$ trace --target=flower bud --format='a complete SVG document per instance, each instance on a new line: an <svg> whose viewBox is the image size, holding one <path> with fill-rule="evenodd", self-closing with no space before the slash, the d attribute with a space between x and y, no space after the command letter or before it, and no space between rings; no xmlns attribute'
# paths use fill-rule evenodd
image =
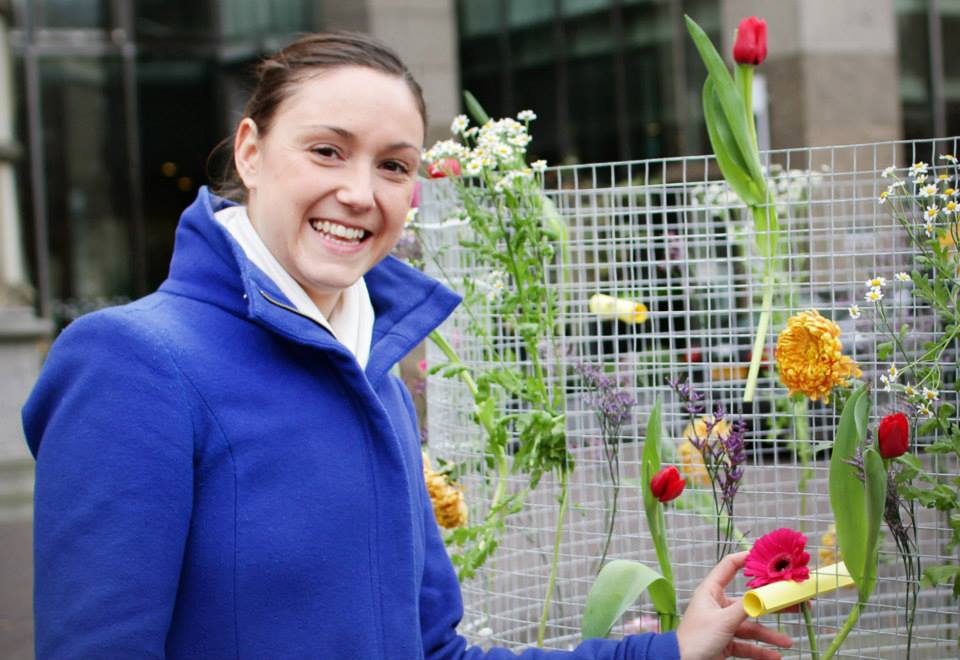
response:
<svg viewBox="0 0 960 660"><path fill-rule="evenodd" d="M430 164L427 169L428 175L432 178L444 178L450 176L460 176L461 172L460 162L454 158L447 158Z"/></svg>
<svg viewBox="0 0 960 660"><path fill-rule="evenodd" d="M765 60L767 53L767 30L765 20L752 16L742 20L737 31L735 44L733 50L733 58L739 64L759 65Z"/></svg>
<svg viewBox="0 0 960 660"><path fill-rule="evenodd" d="M909 425L906 416L901 412L884 417L880 422L877 433L879 453L884 458L889 459L901 456L909 449Z"/></svg>
<svg viewBox="0 0 960 660"><path fill-rule="evenodd" d="M683 491L687 482L682 479L678 470L675 466L668 466L661 469L651 478L650 485L651 493L662 503L667 503L677 498Z"/></svg>

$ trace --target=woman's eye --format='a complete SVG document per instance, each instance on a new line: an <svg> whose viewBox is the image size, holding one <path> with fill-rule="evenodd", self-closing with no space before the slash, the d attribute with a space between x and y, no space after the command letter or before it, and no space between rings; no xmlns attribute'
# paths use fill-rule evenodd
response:
<svg viewBox="0 0 960 660"><path fill-rule="evenodd" d="M312 148L312 151L314 154L324 158L334 158L338 156L336 148L329 146L321 146Z"/></svg>
<svg viewBox="0 0 960 660"><path fill-rule="evenodd" d="M405 174L409 173L410 169L408 166L401 162L397 161L386 161L383 166L386 170L400 174Z"/></svg>

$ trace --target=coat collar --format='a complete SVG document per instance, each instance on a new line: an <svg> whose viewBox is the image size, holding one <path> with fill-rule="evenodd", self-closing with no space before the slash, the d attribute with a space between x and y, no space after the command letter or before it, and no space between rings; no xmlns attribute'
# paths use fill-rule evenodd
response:
<svg viewBox="0 0 960 660"><path fill-rule="evenodd" d="M352 362L359 368L351 354L322 326L297 312L275 284L247 258L241 247L213 217L215 212L233 203L212 194L206 187L202 187L196 199L183 213L177 228L169 275L159 290L214 304L237 316L249 319L293 341L316 346L334 352L346 363ZM460 301L460 297L446 287L389 255L366 274L365 278L376 316L370 358L366 370L367 377L373 385L400 359L446 319Z"/></svg>

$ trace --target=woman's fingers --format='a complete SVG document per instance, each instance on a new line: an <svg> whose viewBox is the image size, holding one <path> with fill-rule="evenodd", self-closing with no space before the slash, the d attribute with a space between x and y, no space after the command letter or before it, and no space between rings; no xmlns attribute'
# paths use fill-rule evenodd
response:
<svg viewBox="0 0 960 660"><path fill-rule="evenodd" d="M729 654L728 657L743 658L753 660L781 660L782 656L778 651L769 648L765 648L751 644L734 640L726 649Z"/></svg>
<svg viewBox="0 0 960 660"><path fill-rule="evenodd" d="M741 639L758 641L785 648L792 646L792 640L788 635L753 621L745 621L739 626L735 632L735 636Z"/></svg>

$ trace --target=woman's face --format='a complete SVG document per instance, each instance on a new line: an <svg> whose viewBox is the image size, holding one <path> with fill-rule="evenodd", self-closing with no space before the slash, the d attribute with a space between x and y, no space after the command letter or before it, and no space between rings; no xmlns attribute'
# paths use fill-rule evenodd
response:
<svg viewBox="0 0 960 660"><path fill-rule="evenodd" d="M262 134L248 117L239 126L235 146L236 167L248 191L248 212L252 223L270 251L327 316L335 308L340 292L354 283L393 249L401 234L414 189L423 139L423 125L414 96L403 79L364 67L338 67L302 81L278 107L267 134Z"/></svg>

